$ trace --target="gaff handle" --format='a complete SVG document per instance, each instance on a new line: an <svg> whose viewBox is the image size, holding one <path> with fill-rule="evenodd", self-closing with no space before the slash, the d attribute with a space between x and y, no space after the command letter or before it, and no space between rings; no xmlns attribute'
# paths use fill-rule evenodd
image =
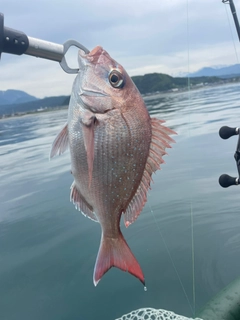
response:
<svg viewBox="0 0 240 320"><path fill-rule="evenodd" d="M79 69L73 69L69 67L66 61L65 56L66 53L71 46L74 46L82 50L86 53L89 53L89 50L75 40L69 40L62 45L51 42L46 41L35 38L29 37L24 33L20 31L9 28L4 26L4 15L0 12L0 58L2 53L5 53L19 55L25 54L46 59L59 62L63 70L68 73L78 73Z"/></svg>
<svg viewBox="0 0 240 320"><path fill-rule="evenodd" d="M239 128L233 128L226 126L220 127L219 134L222 139L227 139L235 135L238 135L239 137L235 154L234 155L238 171L238 177L232 177L226 174L221 175L219 178L219 184L224 188L226 188L233 185L238 185L240 182L240 141Z"/></svg>

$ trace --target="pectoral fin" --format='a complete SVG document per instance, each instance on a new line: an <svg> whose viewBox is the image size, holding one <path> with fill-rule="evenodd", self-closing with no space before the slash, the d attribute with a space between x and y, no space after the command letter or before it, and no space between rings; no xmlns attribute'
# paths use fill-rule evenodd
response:
<svg viewBox="0 0 240 320"><path fill-rule="evenodd" d="M88 170L89 176L89 186L90 188L92 177L93 166L94 156L94 125L96 121L96 118L94 114L88 111L87 110L82 118L82 127L84 143L85 148L87 155Z"/></svg>
<svg viewBox="0 0 240 320"><path fill-rule="evenodd" d="M68 124L66 123L64 127L57 136L54 141L52 145L50 156L50 159L54 157L56 155L60 155L65 152L68 146Z"/></svg>

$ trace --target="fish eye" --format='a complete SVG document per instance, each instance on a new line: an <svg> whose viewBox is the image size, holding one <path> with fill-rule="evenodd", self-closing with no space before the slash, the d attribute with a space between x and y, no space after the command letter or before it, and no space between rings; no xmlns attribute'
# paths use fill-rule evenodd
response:
<svg viewBox="0 0 240 320"><path fill-rule="evenodd" d="M115 70L113 70L109 75L109 81L112 86L112 87L117 88L122 88L124 84L124 81L123 76L119 71Z"/></svg>

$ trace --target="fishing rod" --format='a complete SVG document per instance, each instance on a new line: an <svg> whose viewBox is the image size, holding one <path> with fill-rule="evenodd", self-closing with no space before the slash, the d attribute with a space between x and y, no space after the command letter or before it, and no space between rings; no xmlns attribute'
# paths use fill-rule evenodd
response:
<svg viewBox="0 0 240 320"><path fill-rule="evenodd" d="M236 150L234 156L236 162L238 173L238 177L232 177L226 174L221 175L219 178L219 184L224 188L226 188L232 185L239 185L240 183L240 128L236 127L237 128L233 128L226 126L220 127L219 134L222 139L227 139L235 135L238 135L238 141Z"/></svg>
<svg viewBox="0 0 240 320"><path fill-rule="evenodd" d="M0 12L0 59L2 53L6 53L10 54L19 55L25 54L58 62L64 71L71 74L78 73L79 69L74 69L69 67L65 58L65 54L66 54L70 47L74 46L82 50L86 53L90 51L78 42L74 40L68 40L63 45L35 38L29 37L24 33L20 31L9 28L4 26L4 15Z"/></svg>
<svg viewBox="0 0 240 320"><path fill-rule="evenodd" d="M230 6L230 7L233 17L235 24L236 29L238 36L240 42L240 28L238 19L235 7L233 0L223 0L221 1L225 4L229 4Z"/></svg>

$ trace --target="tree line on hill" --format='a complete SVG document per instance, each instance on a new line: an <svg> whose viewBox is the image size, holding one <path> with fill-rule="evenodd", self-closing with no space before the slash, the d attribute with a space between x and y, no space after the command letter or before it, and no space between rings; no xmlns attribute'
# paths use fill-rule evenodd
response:
<svg viewBox="0 0 240 320"><path fill-rule="evenodd" d="M190 78L182 77L173 77L166 74L157 73L154 73L141 76L133 76L132 79L135 84L139 90L141 94L149 94L157 92L165 92L171 90L180 90L189 87L206 84L218 84L222 82L231 81L233 80L229 79L224 79L217 77L213 76L209 77L206 76ZM14 114L18 114L29 113L37 111L58 109L61 108L66 107L69 103L70 96L58 96L54 97L49 97L42 99L37 99L23 103L13 104L0 105L0 117L7 116ZM240 77L235 77L234 80L239 81Z"/></svg>
<svg viewBox="0 0 240 320"><path fill-rule="evenodd" d="M147 94L157 92L166 91L174 89L182 89L188 87L188 85L196 85L202 83L218 83L222 81L222 79L218 77L204 77L206 76L200 77L191 78L181 77L172 77L166 74L156 73L148 74L142 76L133 76L132 79L139 90L141 94Z"/></svg>

